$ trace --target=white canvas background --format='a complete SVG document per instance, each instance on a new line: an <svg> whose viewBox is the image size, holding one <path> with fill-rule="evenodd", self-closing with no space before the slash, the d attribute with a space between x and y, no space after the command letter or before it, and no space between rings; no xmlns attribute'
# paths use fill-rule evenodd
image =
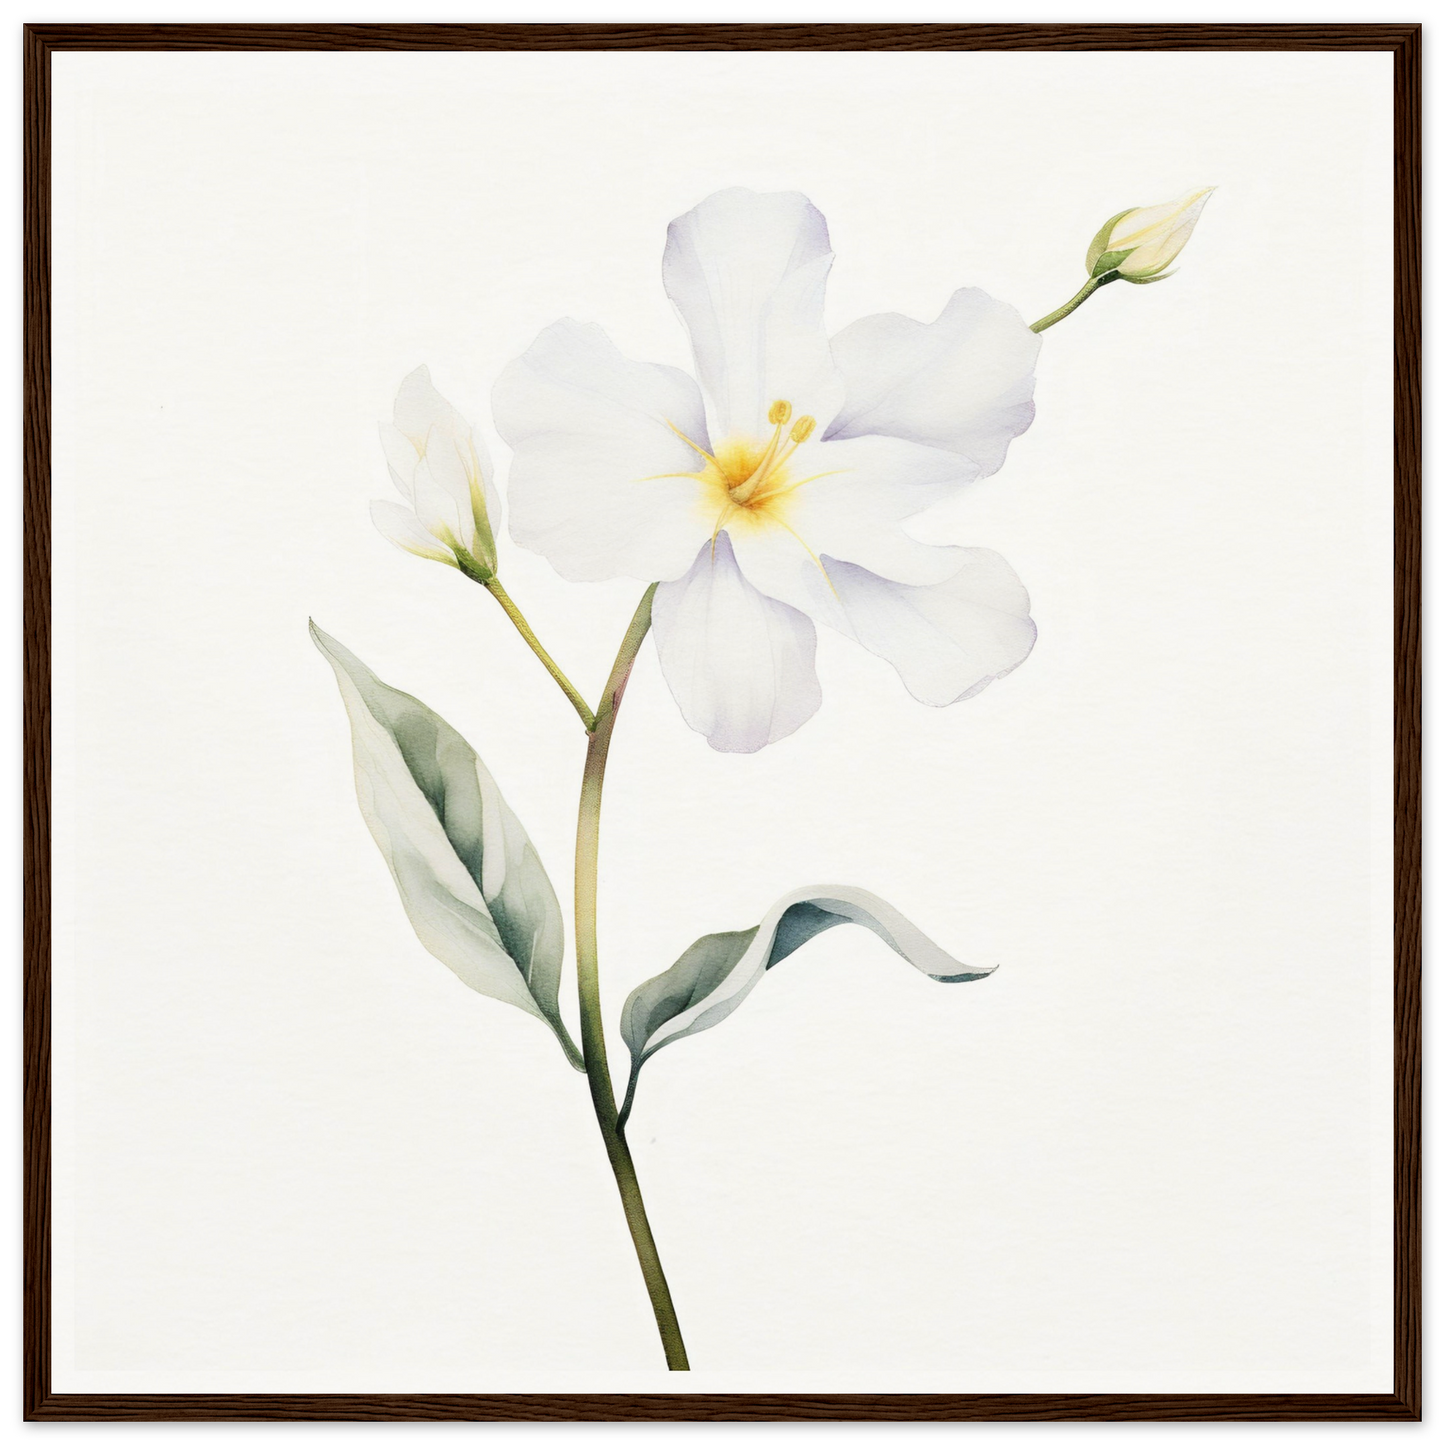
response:
<svg viewBox="0 0 1445 1445"><path fill-rule="evenodd" d="M56 59L57 923L57 1389L1388 1389L1389 378L1388 56L64 56ZM373 430L401 374L419 361L479 424L495 372L560 314L600 321L632 355L686 362L656 271L665 221L724 184L803 188L831 220L834 322L884 309L931 317L957 285L979 284L1038 316L1076 289L1083 245L1105 215L1202 183L1220 185L1176 281L1107 291L1045 338L1035 423L1000 474L930 524L929 535L1001 550L1031 587L1041 642L1026 666L979 699L936 714L911 702L883 663L823 638L824 710L793 739L749 760L717 756L684 727L646 653L615 744L604 838L602 937L609 1008L701 932L746 925L797 882L851 881L881 892L957 953L1001 964L983 984L931 986L866 936L834 931L770 976L733 1020L650 1063L631 1134L697 1372L666 1377L581 1084L535 1021L468 993L415 943L355 809L340 701L303 628L307 614L461 727L490 763L565 891L580 744L572 715L481 591L380 541L364 505L388 489ZM595 694L638 588L573 588L513 548L503 574L550 645Z"/></svg>

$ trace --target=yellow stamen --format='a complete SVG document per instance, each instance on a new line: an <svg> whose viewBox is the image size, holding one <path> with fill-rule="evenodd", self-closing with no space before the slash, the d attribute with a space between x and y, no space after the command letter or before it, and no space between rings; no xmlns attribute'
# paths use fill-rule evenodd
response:
<svg viewBox="0 0 1445 1445"><path fill-rule="evenodd" d="M729 501L722 508L714 524L710 541L710 561L715 561L716 547L716 540L722 528L724 518L732 508L733 504Z"/></svg>
<svg viewBox="0 0 1445 1445"><path fill-rule="evenodd" d="M637 479L645 481L673 478L701 483L722 504L710 527L709 554L715 560L718 535L733 526L779 526L797 542L820 572L835 598L838 594L824 563L780 513L788 496L812 482L848 470L844 468L826 470L796 479L789 476L787 465L816 432L817 419L809 414L794 419L792 404L782 399L771 404L768 414L773 434L761 445L743 438L724 439L713 454L694 442L673 423L665 421L670 430L704 461L699 471L663 473Z"/></svg>
<svg viewBox="0 0 1445 1445"><path fill-rule="evenodd" d="M715 458L708 452L694 443L691 439L669 420L664 418L664 422L675 435L707 461L714 462Z"/></svg>
<svg viewBox="0 0 1445 1445"><path fill-rule="evenodd" d="M784 429L793 416L792 402L777 399L768 409L768 420L774 427L774 433L748 476L740 483L729 490L734 502L744 505L753 500L756 492L789 455L784 440ZM789 435L794 445L793 450L810 436L817 424L812 416L803 416L795 423Z"/></svg>
<svg viewBox="0 0 1445 1445"><path fill-rule="evenodd" d="M731 497L739 503L745 503L751 498L773 467L783 435L782 424L777 424L773 435L750 475L739 485L731 489Z"/></svg>
<svg viewBox="0 0 1445 1445"><path fill-rule="evenodd" d="M784 477L783 468L817 425L812 417L804 417L793 429L791 436L792 444L791 448L784 444L776 454L770 457L766 455L748 481L755 482L754 488L742 496L735 490L733 494L735 501L757 504L796 489L802 482L786 487L778 485ZM833 473L822 473L803 480L813 480ZM758 471L766 474L755 481Z"/></svg>
<svg viewBox="0 0 1445 1445"><path fill-rule="evenodd" d="M837 590L827 573L826 569L820 558L807 544L792 527L775 516L773 520L797 540L799 544L818 568L836 598L838 598Z"/></svg>
<svg viewBox="0 0 1445 1445"><path fill-rule="evenodd" d="M816 474L799 480L770 494L771 497L781 497L791 494L812 481L832 475L841 474L848 469L839 468Z"/></svg>

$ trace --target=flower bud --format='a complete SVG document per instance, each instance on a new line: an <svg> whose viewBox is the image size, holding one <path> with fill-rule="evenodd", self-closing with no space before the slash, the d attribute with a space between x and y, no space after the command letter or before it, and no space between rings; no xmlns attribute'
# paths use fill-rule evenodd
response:
<svg viewBox="0 0 1445 1445"><path fill-rule="evenodd" d="M490 517L497 509L485 452L469 424L436 390L424 365L405 378L397 394L392 425L381 430L391 478L408 505L380 501L372 503L372 516L381 533L408 552L456 567L479 581L493 577L498 562Z"/></svg>
<svg viewBox="0 0 1445 1445"><path fill-rule="evenodd" d="M1094 237L1087 252L1086 265L1092 278L1116 271L1121 279L1140 284L1163 279L1188 240L1213 187L1207 187L1190 192L1170 203L1126 210L1111 218Z"/></svg>

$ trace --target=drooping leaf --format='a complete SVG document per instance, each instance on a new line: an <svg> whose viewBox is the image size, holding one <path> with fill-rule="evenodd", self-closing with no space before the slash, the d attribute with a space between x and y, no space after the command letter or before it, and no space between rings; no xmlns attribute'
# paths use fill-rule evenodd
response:
<svg viewBox="0 0 1445 1445"><path fill-rule="evenodd" d="M351 725L357 793L363 817L394 878L407 916L423 945L474 991L513 1004L551 1026L571 1062L581 1068L580 1055L559 1013L558 996L564 947L562 914L554 890L530 839L477 754L457 731L418 700L380 681L355 655L311 623L312 639L333 667Z"/></svg>
<svg viewBox="0 0 1445 1445"><path fill-rule="evenodd" d="M964 982L983 978L993 971L993 966L964 966L937 946L896 909L872 893L853 887L807 887L789 894L773 905L759 925L745 930L705 935L692 944L668 970L633 989L623 1008L621 1030L632 1056L632 1071L621 1121L626 1122L641 1065L663 1046L716 1025L736 1009L765 973L813 937L839 924L854 923L869 929L915 968L939 982Z"/></svg>

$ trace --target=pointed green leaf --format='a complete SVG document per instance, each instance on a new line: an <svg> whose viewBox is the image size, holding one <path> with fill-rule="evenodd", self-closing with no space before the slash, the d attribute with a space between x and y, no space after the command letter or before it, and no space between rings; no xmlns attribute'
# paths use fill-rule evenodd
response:
<svg viewBox="0 0 1445 1445"><path fill-rule="evenodd" d="M408 917L422 944L474 991L514 1004L552 1027L571 1063L581 1068L580 1056L559 1014L558 997L564 945L562 916L556 895L533 845L478 756L457 731L418 700L383 683L357 657L311 623L312 639L333 667L351 725L358 799L365 821L392 874Z"/></svg>
<svg viewBox="0 0 1445 1445"><path fill-rule="evenodd" d="M664 1045L715 1026L736 1009L765 973L819 933L848 922L868 928L915 968L939 982L963 982L984 978L993 967L965 967L937 946L891 905L865 890L851 887L808 888L795 891L776 902L759 925L746 930L705 935L690 946L670 969L638 986L627 999L622 1016L622 1033L632 1055L632 1072L620 1122L626 1122L641 1065Z"/></svg>

